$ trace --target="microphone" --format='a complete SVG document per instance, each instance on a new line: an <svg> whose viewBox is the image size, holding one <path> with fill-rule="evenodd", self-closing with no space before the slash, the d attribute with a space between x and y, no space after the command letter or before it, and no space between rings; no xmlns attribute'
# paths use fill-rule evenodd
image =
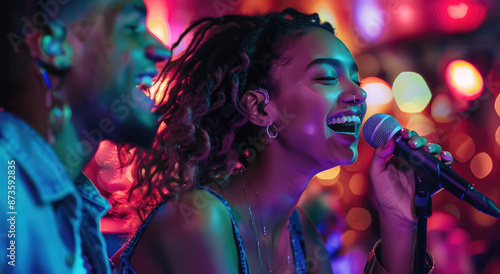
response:
<svg viewBox="0 0 500 274"><path fill-rule="evenodd" d="M369 145L375 148L384 145L391 137L395 142L395 148L393 154L406 160L410 165L418 177L426 184L432 195L443 188L460 199L464 200L480 211L495 217L500 218L500 210L495 203L474 188L472 184L467 181L435 157L426 152L421 149L413 149L409 146L407 141L400 134L401 126L395 118L386 114L380 113L372 116L366 121L363 127L363 136Z"/></svg>

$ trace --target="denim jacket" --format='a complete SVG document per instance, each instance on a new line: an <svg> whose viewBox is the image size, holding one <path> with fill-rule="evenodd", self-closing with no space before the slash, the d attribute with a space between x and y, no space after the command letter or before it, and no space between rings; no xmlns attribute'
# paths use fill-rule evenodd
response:
<svg viewBox="0 0 500 274"><path fill-rule="evenodd" d="M99 221L109 208L107 201L101 197L91 181L82 173L72 183L62 163L51 146L26 123L8 112L0 111L0 269L0 273L110 273L110 266L107 257L105 241L99 230Z"/></svg>

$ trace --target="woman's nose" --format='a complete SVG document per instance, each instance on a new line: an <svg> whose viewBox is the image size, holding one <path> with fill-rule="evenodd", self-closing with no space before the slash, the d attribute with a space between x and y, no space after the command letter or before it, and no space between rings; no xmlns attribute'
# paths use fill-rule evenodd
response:
<svg viewBox="0 0 500 274"><path fill-rule="evenodd" d="M347 103L361 104L365 102L367 97L366 93L363 89L356 85L357 86L351 89L347 90L346 90L341 94L341 98L342 102Z"/></svg>

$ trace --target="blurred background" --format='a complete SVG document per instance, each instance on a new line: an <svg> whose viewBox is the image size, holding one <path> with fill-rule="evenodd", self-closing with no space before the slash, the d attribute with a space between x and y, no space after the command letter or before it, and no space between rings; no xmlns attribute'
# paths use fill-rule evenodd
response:
<svg viewBox="0 0 500 274"><path fill-rule="evenodd" d="M199 17L229 14L258 14L292 7L307 13L318 13L322 21L329 21L336 29L337 35L350 49L359 66L362 86L368 94L368 116L381 112L392 115L405 127L416 131L451 152L456 160L453 169L500 206L500 1L487 0L270 0L145 0L148 10L148 28L169 48L191 21ZM379 237L378 216L367 173L373 149L361 137L358 160L353 164L334 168L319 174L313 179L301 202L316 224L332 256L332 266L337 273L361 273L369 252ZM479 211L443 190L432 197L433 212L428 225L428 246L436 260L435 273L500 273L500 221ZM103 141L94 159L84 170L107 198L112 192L124 189L131 184L132 177L128 168L117 172L116 145ZM102 220L102 230L108 238L110 256L119 248L120 236L124 233L123 220L108 217Z"/></svg>

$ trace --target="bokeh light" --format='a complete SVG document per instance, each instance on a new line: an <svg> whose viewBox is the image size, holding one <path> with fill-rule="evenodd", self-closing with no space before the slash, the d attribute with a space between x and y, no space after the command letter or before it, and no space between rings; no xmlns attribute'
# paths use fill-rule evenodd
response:
<svg viewBox="0 0 500 274"><path fill-rule="evenodd" d="M445 76L445 80L448 87L455 96L460 99L467 100L472 100L478 98L481 94L483 90L484 86L484 82L482 77L476 67L470 63L466 61L462 60L456 60L449 63L446 69Z"/></svg>
<svg viewBox="0 0 500 274"><path fill-rule="evenodd" d="M390 102L393 98L390 85L382 79L375 77L368 77L361 80L361 86L367 93L367 99L366 101L368 105L382 105Z"/></svg>
<svg viewBox="0 0 500 274"><path fill-rule="evenodd" d="M348 246L352 245L357 237L357 231L351 229L344 232L341 237L341 241L343 246Z"/></svg>
<svg viewBox="0 0 500 274"><path fill-rule="evenodd" d="M500 116L500 96L499 94L496 98L495 103L495 110L498 116Z"/></svg>
<svg viewBox="0 0 500 274"><path fill-rule="evenodd" d="M367 229L371 224L372 220L371 215L368 210L367 210L363 208L355 207L351 209L350 209L346 216L346 219L347 223L351 228L362 231Z"/></svg>
<svg viewBox="0 0 500 274"><path fill-rule="evenodd" d="M336 17L334 13L334 11L331 6L332 5L331 1L325 0L321 1L319 1L313 9L318 14L322 21L325 21L330 23L333 27L337 27L337 22ZM261 5L262 1L258 1Z"/></svg>
<svg viewBox="0 0 500 274"><path fill-rule="evenodd" d="M421 75L417 73L413 72L402 72L394 81L392 89L395 100L400 110L407 113L417 113L423 111L426 107L430 101L432 95L425 81Z"/></svg>
<svg viewBox="0 0 500 274"><path fill-rule="evenodd" d="M326 185L330 185L335 183L338 178L338 176L340 172L340 166L336 166L336 167L326 170L317 174L316 175L316 176L319 180L321 184Z"/></svg>
<svg viewBox="0 0 500 274"><path fill-rule="evenodd" d="M377 41L381 37L386 26L386 22L385 13L381 8L378 3L378 1L372 0L367 0L363 1L356 1L353 8L355 28L358 35L362 37L359 38L367 43L371 43Z"/></svg>
<svg viewBox="0 0 500 274"><path fill-rule="evenodd" d="M495 134L495 139L498 146L500 146L500 126L499 126L496 131Z"/></svg>
<svg viewBox="0 0 500 274"><path fill-rule="evenodd" d="M451 139L450 145L449 147L452 154L454 158L455 159L459 162L463 163L467 161L474 155L475 151L475 144L472 138L466 134L464 133L460 133Z"/></svg>
<svg viewBox="0 0 500 274"><path fill-rule="evenodd" d="M422 22L424 16L422 7L420 2L416 1L401 1L394 4L396 2L386 1L390 7L392 16L391 21L391 26L394 32L400 34L407 35L419 32L421 30L425 27L425 24L415 24L415 22Z"/></svg>
<svg viewBox="0 0 500 274"><path fill-rule="evenodd" d="M487 7L484 1L464 0L439 0L435 5L435 14L436 24L439 28L441 30L449 33L464 32L470 31L475 29L481 25L485 18L487 13Z"/></svg>
<svg viewBox="0 0 500 274"><path fill-rule="evenodd" d="M484 227L488 227L494 224L497 220L497 219L491 216L477 210L474 210L472 214L474 221L479 225Z"/></svg>
<svg viewBox="0 0 500 274"><path fill-rule="evenodd" d="M365 175L360 173L355 173L351 178L349 182L349 187L352 193L358 195L362 196L366 193L368 181Z"/></svg>
<svg viewBox="0 0 500 274"><path fill-rule="evenodd" d="M493 167L493 163L491 158L487 153L483 152L476 154L472 160L471 159L470 167L472 172L477 178L481 179L487 176L491 171Z"/></svg>
<svg viewBox="0 0 500 274"><path fill-rule="evenodd" d="M163 3L159 3L158 1L146 0L145 4L147 8L147 16L146 23L149 30L154 36L164 44L167 45L168 40L168 36L171 32L166 18L168 18L168 7Z"/></svg>
<svg viewBox="0 0 500 274"><path fill-rule="evenodd" d="M366 118L376 113L382 113L387 112L390 107L390 103L393 99L391 88L389 84L383 80L379 78L375 77L368 77L361 80L361 87L366 91L367 95L367 111Z"/></svg>
<svg viewBox="0 0 500 274"><path fill-rule="evenodd" d="M409 119L408 124L407 122L406 128L416 131L421 136L427 136L435 132L435 127L433 122L426 115L422 114L413 114Z"/></svg>
<svg viewBox="0 0 500 274"><path fill-rule="evenodd" d="M432 102L431 107L431 113L434 120L440 123L444 123L451 122L453 119L453 104L447 94L440 94L436 96Z"/></svg>

